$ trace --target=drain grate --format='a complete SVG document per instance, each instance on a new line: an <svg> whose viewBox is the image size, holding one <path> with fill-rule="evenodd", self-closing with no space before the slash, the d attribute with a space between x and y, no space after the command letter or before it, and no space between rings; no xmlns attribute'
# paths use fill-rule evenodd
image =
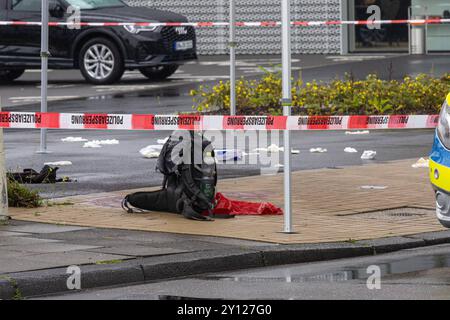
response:
<svg viewBox="0 0 450 320"><path fill-rule="evenodd" d="M391 208L389 209L372 211L353 214L350 216L356 216L359 218L381 220L408 220L421 218L426 217L433 217L435 214L435 210L427 208L411 207L401 207L399 208Z"/></svg>

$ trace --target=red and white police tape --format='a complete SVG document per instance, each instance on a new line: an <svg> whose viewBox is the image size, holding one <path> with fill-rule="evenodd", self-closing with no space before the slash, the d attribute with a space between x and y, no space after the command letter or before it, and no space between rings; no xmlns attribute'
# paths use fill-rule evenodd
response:
<svg viewBox="0 0 450 320"><path fill-rule="evenodd" d="M161 26L168 26L179 27L183 26L200 27L226 27L230 25L229 22L171 22L165 23L143 22L60 22L49 22L50 27L64 26L69 27L106 27L129 26L152 26L156 27ZM345 21L340 20L318 21L293 21L290 23L294 26L302 26L306 27L315 26L329 26L352 25L375 25L398 24L424 25L429 24L439 24L450 23L450 19L436 18L430 19L419 19L397 20L367 20ZM277 21L261 21L259 22L236 22L236 27L276 27L281 26L281 22ZM41 26L41 22L23 21L0 21L0 26Z"/></svg>
<svg viewBox="0 0 450 320"><path fill-rule="evenodd" d="M348 130L377 129L421 129L437 127L439 115L390 115L368 116L235 116L184 115L121 114L62 113L16 112L0 112L0 128L39 129L58 129L81 130L87 129L106 130L237 130L291 130L295 131L318 130Z"/></svg>

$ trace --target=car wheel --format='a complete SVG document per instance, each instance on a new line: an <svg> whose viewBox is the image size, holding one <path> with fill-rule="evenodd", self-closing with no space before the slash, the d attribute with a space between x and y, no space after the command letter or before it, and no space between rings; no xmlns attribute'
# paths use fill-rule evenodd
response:
<svg viewBox="0 0 450 320"><path fill-rule="evenodd" d="M140 71L142 74L151 80L157 81L160 80L164 80L166 79L175 73L179 67L178 65L162 65L160 66L141 68Z"/></svg>
<svg viewBox="0 0 450 320"><path fill-rule="evenodd" d="M0 82L11 82L15 80L24 74L25 70L26 69L0 69Z"/></svg>
<svg viewBox="0 0 450 320"><path fill-rule="evenodd" d="M116 45L108 39L100 38L94 38L84 44L80 51L79 58L79 64L81 72L86 80L91 83L100 85L103 84L110 84L119 80L122 76L124 72L124 63L121 55Z"/></svg>

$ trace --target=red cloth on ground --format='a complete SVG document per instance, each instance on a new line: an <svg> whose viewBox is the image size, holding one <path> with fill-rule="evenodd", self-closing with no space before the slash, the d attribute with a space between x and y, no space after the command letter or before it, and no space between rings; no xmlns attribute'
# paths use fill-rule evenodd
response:
<svg viewBox="0 0 450 320"><path fill-rule="evenodd" d="M257 203L242 201L234 200L226 198L223 194L217 192L215 200L217 204L213 211L213 214L244 215L283 215L283 210L268 202Z"/></svg>

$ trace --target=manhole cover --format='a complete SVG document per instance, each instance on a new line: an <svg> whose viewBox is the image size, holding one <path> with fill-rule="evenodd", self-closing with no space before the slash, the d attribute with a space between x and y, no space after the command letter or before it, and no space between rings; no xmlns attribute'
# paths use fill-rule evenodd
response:
<svg viewBox="0 0 450 320"><path fill-rule="evenodd" d="M352 215L357 217L366 219L387 220L407 220L420 218L429 216L430 217L435 216L435 210L426 208L406 207L402 207L400 208L396 208L381 210L366 212Z"/></svg>

